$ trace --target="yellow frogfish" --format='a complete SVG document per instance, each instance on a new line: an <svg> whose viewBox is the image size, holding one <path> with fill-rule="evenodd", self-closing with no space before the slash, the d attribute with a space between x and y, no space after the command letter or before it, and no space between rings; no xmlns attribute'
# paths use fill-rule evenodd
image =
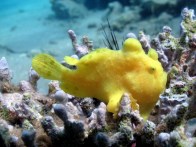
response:
<svg viewBox="0 0 196 147"><path fill-rule="evenodd" d="M139 104L139 111L145 120L153 108L155 104L158 100L160 93L165 89L167 78L167 74L163 69L161 64L158 60L158 54L154 49L150 49L146 55L140 43L137 39L130 38L124 41L123 46L121 50L113 50L106 48L100 48L95 50L84 56L80 59L77 59L67 56L64 58L65 62L76 67L76 69L70 69L62 65L56 60L51 56L47 54L40 54L34 57L32 61L32 67L37 71L39 75L47 79L60 81L60 87L66 92L75 96L80 97L93 97L99 99L107 104L107 110L112 113L117 114L118 109L121 98L124 93L128 93L130 97L131 101L130 105L133 109L137 109Z"/></svg>

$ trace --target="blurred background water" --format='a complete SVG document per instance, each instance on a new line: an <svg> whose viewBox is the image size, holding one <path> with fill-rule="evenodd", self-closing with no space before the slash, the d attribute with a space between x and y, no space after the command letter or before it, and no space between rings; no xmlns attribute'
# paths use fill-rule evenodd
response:
<svg viewBox="0 0 196 147"><path fill-rule="evenodd" d="M174 35L179 35L180 31L180 13L182 8L188 7L196 10L196 0L148 0L120 0L116 1L112 0L1 0L0 5L0 58L4 56L7 60L13 73L13 82L17 84L20 80L24 80L28 78L28 70L30 69L32 56L42 52L51 54L60 61L63 60L63 56L73 54L72 45L67 33L68 29L72 29L76 32L79 42L83 35L87 35L93 42L95 48L100 47L104 47L101 25L107 28L107 20L108 18L120 44L127 33L132 32L138 35L139 31L143 31L147 34L154 36L161 32L164 25L170 26Z"/></svg>

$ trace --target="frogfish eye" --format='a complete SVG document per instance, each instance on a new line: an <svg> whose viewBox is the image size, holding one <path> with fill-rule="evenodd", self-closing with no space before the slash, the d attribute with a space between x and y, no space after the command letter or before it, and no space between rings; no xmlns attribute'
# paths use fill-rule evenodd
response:
<svg viewBox="0 0 196 147"><path fill-rule="evenodd" d="M154 67L149 67L149 71L150 73L154 73L156 70L156 68Z"/></svg>

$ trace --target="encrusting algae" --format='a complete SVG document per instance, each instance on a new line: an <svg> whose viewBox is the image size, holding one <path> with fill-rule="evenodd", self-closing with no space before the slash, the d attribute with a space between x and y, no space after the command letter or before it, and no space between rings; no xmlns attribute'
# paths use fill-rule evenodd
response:
<svg viewBox="0 0 196 147"><path fill-rule="evenodd" d="M59 63L51 56L47 54L40 54L33 58L32 64L33 68L37 71L39 75L47 79L56 80L61 81L61 88L66 92L70 94L74 95L78 97L93 97L99 99L107 104L107 110L115 114L117 113L119 107L119 103L123 94L128 93L131 98L131 105L133 109L138 109L138 104L139 106L140 114L146 119L152 109L157 101L161 92L165 89L167 79L167 75L164 71L161 64L158 60L158 54L154 49L150 49L146 55L140 43L137 39L130 38L125 41L121 50L111 50L107 48L100 48L95 50L84 56L80 60L70 57L66 56L65 60L68 64L76 66L76 69L70 69L64 66Z"/></svg>

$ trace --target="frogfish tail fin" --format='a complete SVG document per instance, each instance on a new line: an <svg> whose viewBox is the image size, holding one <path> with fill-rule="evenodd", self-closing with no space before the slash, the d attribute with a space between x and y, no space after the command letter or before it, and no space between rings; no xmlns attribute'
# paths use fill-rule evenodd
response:
<svg viewBox="0 0 196 147"><path fill-rule="evenodd" d="M62 78L63 72L64 70L68 70L55 59L51 56L47 54L40 54L36 56L35 56L32 61L32 66L35 71L41 76L44 78L52 80L61 80Z"/></svg>

